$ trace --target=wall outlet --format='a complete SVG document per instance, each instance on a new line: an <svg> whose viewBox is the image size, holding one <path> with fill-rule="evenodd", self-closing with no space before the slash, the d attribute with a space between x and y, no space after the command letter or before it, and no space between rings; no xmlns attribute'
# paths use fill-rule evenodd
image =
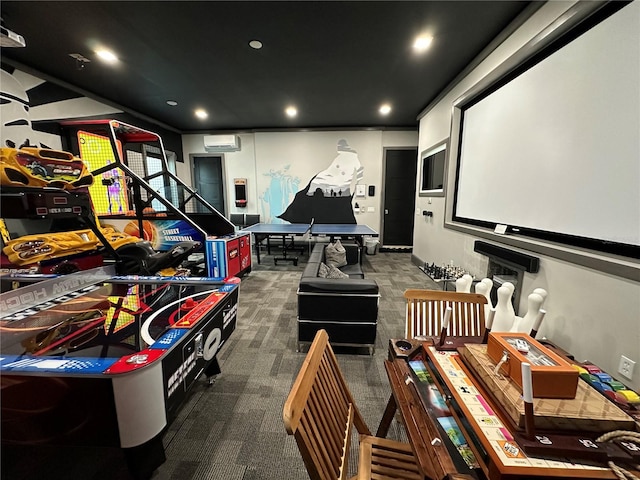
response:
<svg viewBox="0 0 640 480"><path fill-rule="evenodd" d="M618 371L621 375L628 379L632 379L634 369L636 362L624 356L621 356Z"/></svg>

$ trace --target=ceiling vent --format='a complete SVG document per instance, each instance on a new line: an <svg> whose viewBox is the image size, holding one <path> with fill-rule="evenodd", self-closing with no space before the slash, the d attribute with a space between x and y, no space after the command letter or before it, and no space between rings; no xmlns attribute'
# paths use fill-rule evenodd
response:
<svg viewBox="0 0 640 480"><path fill-rule="evenodd" d="M228 134L230 135L204 135L204 147L206 152L234 152L240 150L240 138L236 135Z"/></svg>

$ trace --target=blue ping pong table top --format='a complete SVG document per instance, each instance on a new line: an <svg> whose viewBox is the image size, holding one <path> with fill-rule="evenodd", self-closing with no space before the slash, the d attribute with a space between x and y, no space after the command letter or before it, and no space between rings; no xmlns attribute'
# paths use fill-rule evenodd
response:
<svg viewBox="0 0 640 480"><path fill-rule="evenodd" d="M262 234L270 234L274 235L283 234L297 234L301 235L307 232L310 228L310 224L273 224L260 223L245 227L241 230L248 232Z"/></svg>
<svg viewBox="0 0 640 480"><path fill-rule="evenodd" d="M378 232L366 225L352 224L312 224L314 225L295 223L297 224L273 224L259 223L243 228L243 231L261 234L270 234L274 235L281 234L287 234L291 235L296 234L301 235L306 233L311 229L311 235L355 235L359 236L364 235L378 236Z"/></svg>
<svg viewBox="0 0 640 480"><path fill-rule="evenodd" d="M358 224L313 224L311 228L311 233L314 235L359 235L357 236L366 235L378 236L378 232L377 232L366 225Z"/></svg>

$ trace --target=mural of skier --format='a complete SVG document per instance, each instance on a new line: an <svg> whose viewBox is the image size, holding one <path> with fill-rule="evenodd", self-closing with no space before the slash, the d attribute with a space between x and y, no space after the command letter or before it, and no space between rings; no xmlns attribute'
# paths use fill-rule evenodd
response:
<svg viewBox="0 0 640 480"><path fill-rule="evenodd" d="M357 152L349 146L347 140L341 138L337 145L337 155L329 167L314 176L305 189L298 192L289 206L278 218L293 223L309 223L313 219L315 223L340 223L353 224L357 223L353 212L352 201L355 190L355 185L362 180L364 169L359 160Z"/></svg>

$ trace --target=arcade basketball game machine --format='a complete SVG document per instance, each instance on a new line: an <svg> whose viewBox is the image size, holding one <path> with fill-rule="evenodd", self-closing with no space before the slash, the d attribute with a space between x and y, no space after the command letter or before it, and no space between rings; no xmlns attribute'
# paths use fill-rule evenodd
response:
<svg viewBox="0 0 640 480"><path fill-rule="evenodd" d="M155 251L166 251L181 241L196 241L202 245L197 255L191 255L189 265L193 273L219 277L241 276L251 271L250 238L248 234L234 232L236 227L176 174L175 153L165 151L161 137L155 133L115 120L97 120L93 121L68 121L61 124L70 148L85 161L95 180L89 188L96 212L102 224L110 226L121 232L132 234L150 242ZM174 161L169 162L170 155Z"/></svg>
<svg viewBox="0 0 640 480"><path fill-rule="evenodd" d="M1 423L3 473L14 466L14 472L36 463L27 447L49 447L56 448L75 447L115 448L122 452L130 472L135 478L148 478L165 459L162 436L203 372L209 381L220 371L216 356L236 327L239 279L229 270L219 277L203 276L213 259L181 247L185 244L202 246L204 242L233 237L233 226L166 168L164 149L158 135L112 121L72 127L85 158L99 149L91 141L97 139L112 152L99 160L83 158L94 178L80 205L33 205L38 209L49 208L47 215L72 214L93 218L94 208L102 228L123 229L127 233L137 233L143 239L117 248L118 263L47 279L0 294L0 378L2 382ZM165 259L169 265L176 257L183 261L178 269L158 275ZM160 170L149 174L146 157L159 158ZM208 213L188 213L200 203L204 204L197 209Z"/></svg>

